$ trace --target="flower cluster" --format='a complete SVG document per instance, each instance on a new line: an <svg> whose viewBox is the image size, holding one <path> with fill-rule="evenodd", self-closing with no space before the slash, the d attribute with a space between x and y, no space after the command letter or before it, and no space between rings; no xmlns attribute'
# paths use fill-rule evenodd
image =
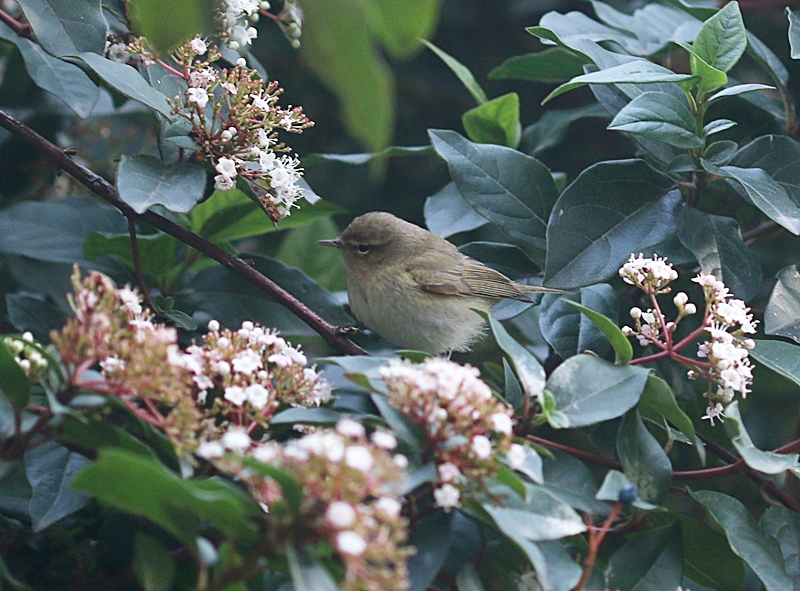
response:
<svg viewBox="0 0 800 591"><path fill-rule="evenodd" d="M677 273L664 258L649 259L632 255L619 271L620 275L625 281L638 287L650 296L653 308L644 311L636 306L631 309L630 314L635 323L634 327L622 326L624 335L636 337L641 346L654 345L662 351L637 361L653 360L664 357L669 357L690 368L689 378L705 377L709 384L704 396L709 402L704 420L724 419L723 405L731 402L737 392L745 399L752 380L752 366L749 359L749 351L755 344L753 340L742 336L755 332L756 323L743 301L732 297L727 287L713 275L701 273L691 280L703 288L705 303L702 325L678 343L673 342L672 335L682 319L697 313L697 305L688 301L687 293L681 292L674 296L673 301L677 309L677 316L672 322L665 319L656 296L670 291L669 283L677 278ZM696 360L685 357L677 352L705 333L711 337L699 346Z"/></svg>
<svg viewBox="0 0 800 591"><path fill-rule="evenodd" d="M257 30L250 25L250 21L257 21L260 9L269 9L269 2L263 2L259 0L222 0L218 6L218 19L221 29L221 37L231 49L235 50L251 44L257 36Z"/></svg>
<svg viewBox="0 0 800 591"><path fill-rule="evenodd" d="M427 435L429 448L437 464L438 480L433 494L437 505L446 508L458 507L462 492L474 487L480 487L482 479L493 476L499 468L497 454L506 454L507 460L513 468L524 464L526 450L520 445L511 443L513 432L512 411L495 398L488 386L480 378L477 369L439 358L430 358L421 364L393 363L381 370L381 376L388 387L390 395L389 402L412 422L422 427Z"/></svg>
<svg viewBox="0 0 800 591"><path fill-rule="evenodd" d="M49 365L48 361L41 353L39 349L40 345L34 343L33 335L29 332L25 332L19 337L7 336L3 338L3 342L13 356L16 363L23 371L28 379L32 382L37 382L43 378L47 372Z"/></svg>
<svg viewBox="0 0 800 591"><path fill-rule="evenodd" d="M743 301L732 297L727 287L712 275L701 273L692 280L702 286L706 302L706 332L712 337L699 346L697 356L708 359L709 366L706 375L717 386L714 392L710 386L705 395L710 402L705 417L712 421L716 418L723 418L723 404L731 402L737 392L745 399L752 380L752 366L749 359L749 352L755 345L755 341L742 335L755 333L757 323Z"/></svg>
<svg viewBox="0 0 800 591"><path fill-rule="evenodd" d="M389 433L377 431L369 439L362 425L350 419L341 419L335 430L320 429L302 437L282 444L277 442L255 443L239 453L228 453L213 462L221 471L241 478L253 495L270 514L270 532L278 544L290 540L300 544L322 543L333 548L344 563L344 579L341 588L346 591L401 591L409 587L406 560L413 550L405 544L407 537L407 524L401 513L402 506L399 495L406 458L389 452L397 443ZM302 487L300 506L295 514L287 508L283 488L274 477L276 468L290 474ZM270 470L259 470L260 463L270 465Z"/></svg>
<svg viewBox="0 0 800 591"><path fill-rule="evenodd" d="M191 373L194 385L193 395L206 414L215 417L215 425L204 437L225 442L228 448L237 449L240 441L245 441L238 433L252 432L260 426L265 427L276 410L282 406L317 406L330 400L330 387L312 367L306 367L307 359L301 351L288 343L274 331L266 329L246 320L238 330L220 329L219 322L211 320L202 346L194 345L188 347L185 352L171 351L170 363L184 368ZM220 438L220 429L228 429L227 433Z"/></svg>
<svg viewBox="0 0 800 591"><path fill-rule="evenodd" d="M184 94L170 101L174 113L191 123L191 135L199 147L203 158L208 159L216 172L215 189L226 192L236 186L237 179L241 178L253 189L274 222L288 215L304 192L299 183L303 173L298 160L278 138L278 130L297 134L314 124L304 115L301 107L279 107L278 102L282 90L275 81L266 83L253 71L247 68L244 58L240 58L234 68L220 70L210 65L220 59L219 53L198 37L178 48L174 56L189 86Z"/></svg>

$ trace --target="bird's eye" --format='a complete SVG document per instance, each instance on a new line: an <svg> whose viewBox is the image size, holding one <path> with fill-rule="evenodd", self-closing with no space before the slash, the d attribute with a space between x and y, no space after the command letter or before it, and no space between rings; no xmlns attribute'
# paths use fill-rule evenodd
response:
<svg viewBox="0 0 800 591"><path fill-rule="evenodd" d="M357 249L360 254L365 254L369 252L369 246L365 244L359 244L358 246L357 244Z"/></svg>

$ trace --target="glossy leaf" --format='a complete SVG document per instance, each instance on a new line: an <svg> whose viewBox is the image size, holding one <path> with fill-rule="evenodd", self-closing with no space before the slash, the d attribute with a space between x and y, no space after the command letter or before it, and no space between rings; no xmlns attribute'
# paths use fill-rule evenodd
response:
<svg viewBox="0 0 800 591"><path fill-rule="evenodd" d="M625 500L625 504L629 503L638 508L644 510L654 510L656 506L641 499L638 493L638 491L624 473L614 470L609 470L604 479L596 495L597 500L603 500L615 503L622 500L621 497L628 497L632 486L636 493L634 500L631 502L629 498Z"/></svg>
<svg viewBox="0 0 800 591"><path fill-rule="evenodd" d="M474 230L488 223L488 220L478 213L463 197L454 183L450 182L438 192L426 199L424 207L424 216L426 225L430 231L444 238L463 232Z"/></svg>
<svg viewBox="0 0 800 591"><path fill-rule="evenodd" d="M60 329L65 323L66 312L40 297L24 294L7 294L5 299L9 320L18 332L30 331L38 342L49 343L49 334L51 330Z"/></svg>
<svg viewBox="0 0 800 591"><path fill-rule="evenodd" d="M707 105L711 104L723 98L733 96L737 96L745 93L763 90L774 90L774 87L762 84L751 83L749 84L740 84L723 89L717 92L706 100L705 103Z"/></svg>
<svg viewBox="0 0 800 591"><path fill-rule="evenodd" d="M673 189L673 181L660 173L641 160L623 160L598 163L586 169L566 189L553 207L547 230L547 263L544 280L546 285L563 289L569 289L603 281L614 275L632 252L640 252L669 238L677 230L677 217L682 205L679 193Z"/></svg>
<svg viewBox="0 0 800 591"><path fill-rule="evenodd" d="M295 547L291 542L285 546L286 555L294 591L336 591L338 587L331 575L320 562L303 550Z"/></svg>
<svg viewBox="0 0 800 591"><path fill-rule="evenodd" d="M583 66L591 62L585 57L559 47L554 47L541 52L516 56L509 58L489 72L489 79L514 79L558 83L583 74Z"/></svg>
<svg viewBox="0 0 800 591"><path fill-rule="evenodd" d="M724 409L726 429L736 450L748 466L765 474L780 474L796 465L798 460L798 454L782 454L760 450L753 443L743 423L738 406L738 401L733 401Z"/></svg>
<svg viewBox="0 0 800 591"><path fill-rule="evenodd" d="M144 154L131 157L122 157L117 174L117 186L120 198L133 208L139 214L156 205L161 205L175 213L188 213L203 196L206 183L206 171L200 166L189 162L172 166L166 164L160 159Z"/></svg>
<svg viewBox="0 0 800 591"><path fill-rule="evenodd" d="M745 591L745 568L741 559L730 548L722 534L718 532L718 528L713 529L703 520L685 515L680 515L685 562L684 567L685 573L692 581L714 590L721 589L728 591Z"/></svg>
<svg viewBox="0 0 800 591"><path fill-rule="evenodd" d="M790 57L793 59L800 59L800 16L797 11L793 10L787 6L785 10L789 23L789 28L788 35L790 46Z"/></svg>
<svg viewBox="0 0 800 591"><path fill-rule="evenodd" d="M656 375L649 375L639 403L639 410L642 415L651 419L656 415L662 417L671 423L685 435L692 442L696 440L695 428L690 418L678 405L675 397L675 393L666 381Z"/></svg>
<svg viewBox="0 0 800 591"><path fill-rule="evenodd" d="M439 48L427 41L423 41L427 47L437 55L441 59L459 79L464 86L470 93L477 104L481 105L488 102L488 98L469 69L460 62Z"/></svg>
<svg viewBox="0 0 800 591"><path fill-rule="evenodd" d="M55 56L65 56L85 52L103 53L108 27L103 12L100 0L77 0L66 2L59 0L19 0L19 4L38 41L47 52Z"/></svg>
<svg viewBox="0 0 800 591"><path fill-rule="evenodd" d="M685 74L678 74L662 66L646 60L635 60L611 67L572 78L569 82L563 84L550 93L543 101L543 104L566 92L588 84L625 84L686 83L696 80L696 76Z"/></svg>
<svg viewBox="0 0 800 591"><path fill-rule="evenodd" d="M33 532L39 532L65 517L74 513L84 507L90 501L88 496L72 490L71 486L74 478L89 462L87 458L54 442L49 442L37 448L27 451L24 458L26 476L32 487L32 494L29 507Z"/></svg>
<svg viewBox="0 0 800 591"><path fill-rule="evenodd" d="M419 48L420 40L430 38L435 31L438 20L441 0L426 0L410 4L402 0L392 0L385 2L371 3L366 7L370 15L374 33L378 35L386 48L392 55L404 57Z"/></svg>
<svg viewBox="0 0 800 591"><path fill-rule="evenodd" d="M490 143L515 148L519 143L521 136L519 105L519 96L515 93L510 93L491 100L465 112L462 117L462 122L470 139L477 143Z"/></svg>
<svg viewBox="0 0 800 591"><path fill-rule="evenodd" d="M450 536L451 524L454 514L437 511L417 521L410 532L409 543L416 548L416 553L409 558L408 565L411 584L410 591L425 591L436 577L445 561L451 543Z"/></svg>
<svg viewBox="0 0 800 591"><path fill-rule="evenodd" d="M697 93L702 96L714 91L728 83L728 77L725 72L713 66L704 60L692 46L686 43L677 43L689 53L691 73L697 77Z"/></svg>
<svg viewBox="0 0 800 591"><path fill-rule="evenodd" d="M739 6L737 2L732 2L727 4L716 14L704 22L693 44L694 49L704 62L715 68L724 72L729 72L739 60L747 47L746 33Z"/></svg>
<svg viewBox="0 0 800 591"><path fill-rule="evenodd" d="M205 37L214 33L216 12L213 2L206 0L172 0L166 4L156 0L131 0L128 4L129 15L135 25L137 34L146 37L151 47L161 54L170 50L196 35Z"/></svg>
<svg viewBox="0 0 800 591"><path fill-rule="evenodd" d="M614 349L615 353L615 363L618 365L627 365L633 356L633 348L628 339L622 332L615 322L606 316L594 310L569 299L563 300L578 309L584 315L606 336Z"/></svg>
<svg viewBox="0 0 800 591"><path fill-rule="evenodd" d="M550 172L538 161L515 150L502 146L472 143L455 132L443 130L429 130L429 136L438 154L447 161L451 176L461 194L476 212L488 220L504 233L534 261L541 260L545 245L545 234L549 215L558 194Z"/></svg>
<svg viewBox="0 0 800 591"><path fill-rule="evenodd" d="M623 418L617 434L617 452L623 466L625 475L637 488L640 497L645 501L657 504L661 503L666 496L672 481L672 467L669 459L661 446L645 426L636 410L632 409Z"/></svg>
<svg viewBox="0 0 800 591"><path fill-rule="evenodd" d="M531 400L538 398L545 386L545 373L543 368L536 358L523 346L511 337L502 325L490 315L488 315L489 324L499 346L508 356L514 368L525 395Z"/></svg>
<svg viewBox="0 0 800 591"><path fill-rule="evenodd" d="M777 506L772 506L763 513L759 521L760 527L769 534L778 540L783 556L787 574L791 577L797 587L800 580L800 520L797 514L783 507Z"/></svg>
<svg viewBox="0 0 800 591"><path fill-rule="evenodd" d="M621 416L637 403L643 390L649 373L646 369L636 366L619 366L587 354L582 354L570 358L556 368L547 381L546 389L552 393L556 400L557 408L567 416L571 428L586 426Z"/></svg>
<svg viewBox="0 0 800 591"><path fill-rule="evenodd" d="M649 530L631 539L611 556L605 571L607 588L622 591L671 591L680 587L683 577L683 550L681 542L681 534L680 521L672 525Z"/></svg>
<svg viewBox="0 0 800 591"><path fill-rule="evenodd" d="M747 30L747 37L748 43L746 51L756 62L774 81L777 85L784 86L788 83L789 75L787 70L781 61L770 48L751 32Z"/></svg>
<svg viewBox="0 0 800 591"><path fill-rule="evenodd" d="M173 266L173 259L177 243L176 239L166 234L158 233L145 235L137 235L137 241L140 257L139 261L142 271L146 275L157 275L168 272ZM130 235L126 233L114 234L106 232L94 232L86 238L83 248L83 255L87 260L92 261L102 256L110 255L122 261L131 268L135 268L132 252Z"/></svg>
<svg viewBox="0 0 800 591"><path fill-rule="evenodd" d="M699 148L704 144L704 140L696 134L696 128L695 119L686 104L673 96L662 92L647 92L637 97L616 114L608 129L627 132L653 140L665 142L679 148Z"/></svg>
<svg viewBox="0 0 800 591"><path fill-rule="evenodd" d="M30 395L31 384L24 371L16 361L12 352L4 342L0 341L0 393L11 402L15 409L19 410L23 409L27 406Z"/></svg>
<svg viewBox="0 0 800 591"><path fill-rule="evenodd" d="M549 494L581 511L595 515L604 515L608 513L610 507L596 498L598 488L593 475L589 468L582 462L571 456L558 452L551 458L543 457L543 468L544 482L542 486Z"/></svg>
<svg viewBox="0 0 800 591"><path fill-rule="evenodd" d="M778 274L778 280L772 292L764 314L765 329L766 333L788 337L800 344L800 272L797 265L792 265L781 270Z"/></svg>
<svg viewBox="0 0 800 591"><path fill-rule="evenodd" d="M703 490L689 493L692 497L706 508L710 515L721 527L732 550L746 562L759 578L768 591L784 591L793 588L793 583L786 573L783 559L778 542L761 529L741 502L732 497L716 491Z"/></svg>
<svg viewBox="0 0 800 591"><path fill-rule="evenodd" d="M800 386L800 346L781 341L773 340L762 340L760 339L755 341L757 346L750 352L750 356L758 362Z"/></svg>
<svg viewBox="0 0 800 591"><path fill-rule="evenodd" d="M575 510L555 499L536 486L528 486L528 499L524 502L515 500L508 502L503 507L484 503L482 507L491 517L500 530L513 540L521 538L533 542L559 539L585 531L586 525Z"/></svg>
<svg viewBox="0 0 800 591"><path fill-rule="evenodd" d="M485 591L485 587L484 587L479 574L473 563L466 562L461 568L456 576L456 588L460 591Z"/></svg>
<svg viewBox="0 0 800 591"><path fill-rule="evenodd" d="M762 275L760 263L756 255L743 241L738 224L733 218L711 215L691 207L685 207L681 213L678 237L683 245L694 254L700 265L702 272L712 274L727 285L733 294L746 301L753 297L760 284Z"/></svg>
<svg viewBox="0 0 800 591"><path fill-rule="evenodd" d="M145 591L169 591L172 587L175 575L175 563L168 549L162 542L151 536L137 531L134 540L134 553L132 567L137 580Z"/></svg>
<svg viewBox="0 0 800 591"><path fill-rule="evenodd" d="M618 301L614 291L609 284L599 284L580 289L580 291L563 295L545 294L540 307L539 328L544 338L555 350L564 359L589 350L600 356L604 356L610 351L609 342L588 316L581 314L581 310L573 306L569 302L577 302L608 317L616 317L618 313Z"/></svg>
<svg viewBox="0 0 800 591"><path fill-rule="evenodd" d="M533 124L524 129L520 149L525 152L535 156L540 153L558 146L567 136L570 125L585 118L609 120L608 111L601 105L595 103L590 105L569 109L551 110L547 111Z"/></svg>

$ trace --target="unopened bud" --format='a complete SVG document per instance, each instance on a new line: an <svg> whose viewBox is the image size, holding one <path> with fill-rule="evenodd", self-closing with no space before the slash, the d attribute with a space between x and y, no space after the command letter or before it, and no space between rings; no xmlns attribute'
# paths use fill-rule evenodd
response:
<svg viewBox="0 0 800 591"><path fill-rule="evenodd" d="M688 301L688 295L684 292L679 292L674 296L673 301L678 308L683 307Z"/></svg>
<svg viewBox="0 0 800 591"><path fill-rule="evenodd" d="M642 311L641 309L637 307L633 307L630 311L630 316L635 320L636 320L640 319L642 315Z"/></svg>
<svg viewBox="0 0 800 591"><path fill-rule="evenodd" d="M696 313L697 311L696 305L693 303L689 303L684 306L684 312L688 315L692 315Z"/></svg>

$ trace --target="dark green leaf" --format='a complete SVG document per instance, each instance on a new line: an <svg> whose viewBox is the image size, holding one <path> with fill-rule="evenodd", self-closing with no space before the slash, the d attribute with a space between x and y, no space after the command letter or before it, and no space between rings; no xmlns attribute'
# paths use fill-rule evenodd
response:
<svg viewBox="0 0 800 591"><path fill-rule="evenodd" d="M716 14L704 22L694 42L693 47L701 59L711 66L723 72L729 72L739 60L747 47L747 37L738 2L732 2L727 4Z"/></svg>
<svg viewBox="0 0 800 591"><path fill-rule="evenodd" d="M277 251L274 257L290 266L298 268L312 277L323 287L332 292L343 291L347 290L347 273L341 253L335 248L321 248L316 244L318 240L335 237L338 233L338 228L330 217L323 217L313 221L293 228L285 233Z"/></svg>
<svg viewBox="0 0 800 591"><path fill-rule="evenodd" d="M760 168L742 168L735 166L716 166L702 159L703 168L712 174L735 181L743 186L747 194L758 209L780 225L796 235L800 235L800 205L786 190L784 186L770 176L767 172Z"/></svg>
<svg viewBox="0 0 800 591"><path fill-rule="evenodd" d="M643 416L653 419L654 414L662 417L671 423L683 433L693 443L696 438L694 426L687 414L678 406L674 392L667 382L654 375L650 375L647 381L639 403L639 410Z"/></svg>
<svg viewBox="0 0 800 591"><path fill-rule="evenodd" d="M636 410L632 409L623 418L617 434L617 453L623 465L625 475L637 488L641 498L645 501L657 504L661 503L666 496L672 481L672 467L669 459L659 443L648 431Z"/></svg>
<svg viewBox="0 0 800 591"><path fill-rule="evenodd" d="M716 119L718 120L713 120L704 126L703 132L706 136L714 134L734 127L737 123L728 119ZM738 145L733 142L730 142L736 145L738 150ZM707 154L710 146L706 150Z"/></svg>
<svg viewBox="0 0 800 591"><path fill-rule="evenodd" d="M766 333L788 337L800 344L800 271L797 264L783 268L778 274L778 280L772 292L764 314L765 329Z"/></svg>
<svg viewBox="0 0 800 591"><path fill-rule="evenodd" d="M764 90L774 90L775 88L771 86L762 84L739 84L734 86L722 89L711 96L705 101L706 105L710 104L725 97L734 96L750 92Z"/></svg>
<svg viewBox="0 0 800 591"><path fill-rule="evenodd" d="M332 409L324 407L314 408L307 408L297 407L284 410L275 414L270 421L271 425L287 424L291 425L299 423L308 424L317 424L332 425L338 422L342 417L342 413Z"/></svg>
<svg viewBox="0 0 800 591"><path fill-rule="evenodd" d="M704 139L697 135L695 118L685 103L671 95L661 92L647 92L634 99L615 115L608 129L618 131L623 131L642 136L651 140L662 141L679 148L700 148L704 143Z"/></svg>
<svg viewBox="0 0 800 591"><path fill-rule="evenodd" d="M745 569L741 559L732 552L724 537L699 520L682 514L680 518L682 527L686 577L713 590L744 591L745 587Z"/></svg>
<svg viewBox="0 0 800 591"><path fill-rule="evenodd" d="M485 503L481 506L491 517L500 530L512 540L523 539L535 542L560 539L586 531L586 525L575 510L568 505L557 500L538 486L527 485L528 497L526 501L507 499L504 507Z"/></svg>
<svg viewBox="0 0 800 591"><path fill-rule="evenodd" d="M462 122L470 139L477 143L489 143L516 148L521 138L521 132L519 108L519 96L515 93L509 93L482 104L464 113L462 117Z"/></svg>
<svg viewBox="0 0 800 591"><path fill-rule="evenodd" d="M20 0L19 4L38 41L47 52L55 56L75 55L80 52L102 53L104 50L108 27L101 6L101 0L77 0L66 2L59 0Z"/></svg>
<svg viewBox="0 0 800 591"><path fill-rule="evenodd" d="M579 310L568 303L570 301L578 301L588 307L609 317L616 317L618 312L617 296L611 286L606 284L599 284L584 288L577 292L564 295L545 294L540 307L539 322L540 331L545 339L564 360L581 352L591 351L602 357L609 352L609 342L588 316L582 315Z"/></svg>
<svg viewBox="0 0 800 591"><path fill-rule="evenodd" d="M117 186L120 198L133 208L138 213L142 213L154 205L161 205L175 213L188 213L203 196L206 180L206 171L198 164L186 163L169 166L159 159L145 154L131 157L123 156L117 172Z"/></svg>
<svg viewBox="0 0 800 591"><path fill-rule="evenodd" d="M173 259L177 242L172 236L160 233L136 236L140 256L139 261L144 275L159 275L165 273L173 268ZM83 255L87 260L92 261L102 256L109 255L119 259L131 268L135 268L132 253L130 235L126 233L122 234L114 234L106 232L94 232L86 238L83 248Z"/></svg>
<svg viewBox="0 0 800 591"><path fill-rule="evenodd" d="M631 504L636 507L643 510L652 510L657 507L643 500L638 496L638 491L623 473L616 470L610 470L606 475L596 495L596 499L614 502L618 502L623 493L627 496L632 486L636 492L636 498Z"/></svg>
<svg viewBox="0 0 800 591"><path fill-rule="evenodd" d="M786 8L786 12L789 22L788 36L790 45L790 57L793 59L800 59L800 15L787 6Z"/></svg>
<svg viewBox="0 0 800 591"><path fill-rule="evenodd" d="M159 54L174 48L195 35L206 36L213 33L216 27L215 19L217 15L216 5L209 0L175 0L165 3L155 0L130 0L128 4L130 16L136 27L136 33L147 38L148 42Z"/></svg>
<svg viewBox="0 0 800 591"><path fill-rule="evenodd" d="M474 565L472 563L466 562L460 569L456 577L456 588L460 591L485 591L485 587L484 587L478 572Z"/></svg>
<svg viewBox="0 0 800 591"><path fill-rule="evenodd" d="M618 366L591 355L582 354L568 359L553 372L547 382L546 389L554 395L559 410L566 414L571 428L589 425L620 416L634 406L638 401L644 388L649 373L646 369L636 366Z"/></svg>
<svg viewBox="0 0 800 591"><path fill-rule="evenodd" d="M49 92L69 106L79 117L85 118L90 114L99 97L99 89L86 73L77 66L54 57L44 51L40 45L17 35L4 23L0 22L0 38L9 41L17 46L25 63L25 69L37 86Z"/></svg>
<svg viewBox="0 0 800 591"><path fill-rule="evenodd" d="M25 294L6 294L6 303L9 321L19 332L30 331L38 342L49 343L49 334L51 330L59 329L63 327L67 313L52 304L40 298Z"/></svg>
<svg viewBox="0 0 800 591"><path fill-rule="evenodd" d="M297 548L291 542L285 546L286 556L292 580L293 591L336 591L338 587L328 570L317 560L301 549Z"/></svg>
<svg viewBox="0 0 800 591"><path fill-rule="evenodd" d="M680 521L675 524L650 530L629 540L626 544L612 555L606 569L606 581L608 588L623 591L673 591L679 587L683 578L683 550L681 542L681 534Z"/></svg>
<svg viewBox="0 0 800 591"><path fill-rule="evenodd" d="M596 164L586 169L561 195L553 208L547 231L547 263L545 275L545 285L567 289L593 284L612 277L632 252L640 252L669 238L677 228L677 216L682 205L679 192L672 189L674 182L641 160L623 160Z"/></svg>
<svg viewBox="0 0 800 591"><path fill-rule="evenodd" d="M421 519L415 523L410 533L409 544L416 548L416 553L409 558L408 565L411 584L410 591L425 591L436 577L443 565L451 544L451 522L454 514L437 511Z"/></svg>
<svg viewBox="0 0 800 591"><path fill-rule="evenodd" d="M786 573L783 559L778 542L760 528L743 504L735 498L716 491L704 490L695 492L690 491L690 495L698 502L704 506L711 516L721 527L733 552L742 558L757 575L768 591L785 591L793 588L793 583Z"/></svg>
<svg viewBox="0 0 800 591"><path fill-rule="evenodd" d="M795 513L783 507L773 506L763 513L759 521L760 527L769 534L778 540L782 552L787 573L794 581L794 589L797 589L800 582L800 517Z"/></svg>
<svg viewBox="0 0 800 591"><path fill-rule="evenodd" d="M724 412L726 420L724 424L734 446L747 465L760 472L768 474L780 474L796 465L798 460L798 454L782 454L760 450L753 443L743 423L738 407L738 401L733 401L726 408Z"/></svg>
<svg viewBox="0 0 800 591"><path fill-rule="evenodd" d="M478 105L488 102L487 96L473 75L467 67L451 56L428 41L423 40L423 43L437 55L450 69L459 79L465 87L471 94Z"/></svg>
<svg viewBox="0 0 800 591"><path fill-rule="evenodd" d="M550 173L545 166L538 161L512 149L496 145L472 143L455 132L443 130L429 130L429 135L438 154L447 161L451 176L463 197L476 211L509 237L535 262L540 261L545 247L545 236L547 220L558 193Z"/></svg>
<svg viewBox="0 0 800 591"><path fill-rule="evenodd" d="M84 507L89 500L89 496L73 491L71 487L74 476L89 463L88 459L54 442L50 442L25 452L24 460L27 478L33 488L29 508L33 531L38 533L54 523Z"/></svg>
<svg viewBox="0 0 800 591"><path fill-rule="evenodd" d="M536 358L523 346L511 337L502 325L490 315L487 315L491 329L499 346L508 356L514 368L522 388L529 400L533 400L539 397L545 385L545 373L543 368Z"/></svg>
<svg viewBox="0 0 800 591"><path fill-rule="evenodd" d="M79 56L90 68L112 88L122 94L147 106L168 118L171 118L171 109L166 100L166 96L151 86L136 69L127 65L109 60L96 53L82 52Z"/></svg>
<svg viewBox="0 0 800 591"><path fill-rule="evenodd" d="M735 142L727 140L713 142L705 149L703 158L718 166L723 166L729 163L738 149L738 146Z"/></svg>
<svg viewBox="0 0 800 591"><path fill-rule="evenodd" d="M423 146L389 146L377 152L365 153L313 153L303 158L302 163L306 168L322 162L334 162L355 165L359 165L366 164L373 161L381 161L391 157L392 158L425 155L433 154L433 150L430 145Z"/></svg>
<svg viewBox="0 0 800 591"><path fill-rule="evenodd" d="M775 82L778 85L784 86L788 83L789 75L786 68L772 50L757 37L753 33L748 31L747 36L748 45L746 50L751 57L760 65Z"/></svg>
<svg viewBox="0 0 800 591"><path fill-rule="evenodd" d="M59 442L80 449L99 451L104 449L115 448L131 452L153 460L157 460L154 448L145 443L123 428L106 421L81 417L80 419L72 418L67 419L61 424L58 435Z"/></svg>
<svg viewBox="0 0 800 591"><path fill-rule="evenodd" d="M635 60L572 78L569 82L558 87L543 100L544 104L559 95L584 85L591 84L623 84L627 83L639 85L643 84L666 83L687 83L697 80L696 76L675 73L668 69L646 60Z"/></svg>
<svg viewBox="0 0 800 591"><path fill-rule="evenodd" d="M5 557L0 555L0 581L5 581L16 591L34 591L33 587L26 584L13 575L11 570L6 563Z"/></svg>
<svg viewBox="0 0 800 591"><path fill-rule="evenodd" d="M598 491L597 485L591 472L585 464L571 456L558 452L551 458L545 457L543 461L544 489L551 495L581 511L595 515L606 515L609 509L608 505L597 500L596 495Z"/></svg>
<svg viewBox="0 0 800 591"><path fill-rule="evenodd" d="M738 224L733 218L712 215L704 213L692 207L685 207L681 213L678 237L683 245L695 255L703 272L711 274L726 284L733 294L745 300L752 299L761 282L761 266L756 254L747 247L742 239Z"/></svg>
<svg viewBox="0 0 800 591"><path fill-rule="evenodd" d="M4 342L0 340L0 392L11 402L15 409L20 410L26 408L29 398L31 385L24 371L15 360L13 353Z"/></svg>
<svg viewBox="0 0 800 591"><path fill-rule="evenodd" d="M791 381L800 386L800 348L796 345L782 341L764 340L756 340L756 346L754 350L750 351L750 356L760 363Z"/></svg>
<svg viewBox="0 0 800 591"><path fill-rule="evenodd" d="M162 542L151 536L137 531L134 540L134 553L132 567L138 581L145 591L171 591L175 575L175 565L169 550Z"/></svg>
<svg viewBox="0 0 800 591"><path fill-rule="evenodd" d="M627 365L633 356L633 348L628 339L622 332L615 322L606 316L592 309L582 305L576 302L565 298L564 301L578 309L584 315L591 320L594 325L606 336L614 349L615 353L615 363L619 365Z"/></svg>
<svg viewBox="0 0 800 591"><path fill-rule="evenodd" d="M466 255L478 260L512 278L516 278L534 275L539 272L539 268L516 246L494 242L470 242L460 246L459 251Z"/></svg>
<svg viewBox="0 0 800 591"><path fill-rule="evenodd" d="M73 479L73 488L92 495L102 501L123 511L146 518L191 546L200 529L208 524L234 539L252 541L257 530L250 519L261 514L262 510L241 490L226 481L213 479L192 481L183 480L160 464L144 457L117 449L102 450L97 460L89 465Z"/></svg>
<svg viewBox="0 0 800 591"><path fill-rule="evenodd" d="M609 119L608 111L601 105L594 103L589 105L571 109L551 110L547 111L533 124L524 129L520 150L534 156L558 145L566 138L570 126L575 122L585 118Z"/></svg>
<svg viewBox="0 0 800 591"><path fill-rule="evenodd" d="M439 20L440 0L427 0L411 3L400 0L393 0L388 2L371 3L367 6L374 32L378 35L388 51L394 56L404 57L419 49L419 40L432 37Z"/></svg>
<svg viewBox="0 0 800 591"><path fill-rule="evenodd" d="M486 224L488 220L475 211L469 203L463 197L454 183L450 182L438 192L426 199L424 207L425 223L430 231L442 237L446 238L458 233L473 230Z"/></svg>
<svg viewBox="0 0 800 591"><path fill-rule="evenodd" d="M585 57L559 47L548 49L539 53L515 56L506 60L499 66L490 71L488 77L492 79L516 79L555 83L561 82L582 74L584 65L591 63Z"/></svg>
<svg viewBox="0 0 800 591"><path fill-rule="evenodd" d="M523 391L520 383L507 360L504 357L503 361L504 377L504 388L503 395L505 400L513 407L518 410L523 407L524 399Z"/></svg>
<svg viewBox="0 0 800 591"><path fill-rule="evenodd" d="M292 515L296 515L299 511L303 498L303 490L301 486L290 472L282 468L260 462L254 459L245 457L242 463L254 472L271 478L280 485L285 500Z"/></svg>

